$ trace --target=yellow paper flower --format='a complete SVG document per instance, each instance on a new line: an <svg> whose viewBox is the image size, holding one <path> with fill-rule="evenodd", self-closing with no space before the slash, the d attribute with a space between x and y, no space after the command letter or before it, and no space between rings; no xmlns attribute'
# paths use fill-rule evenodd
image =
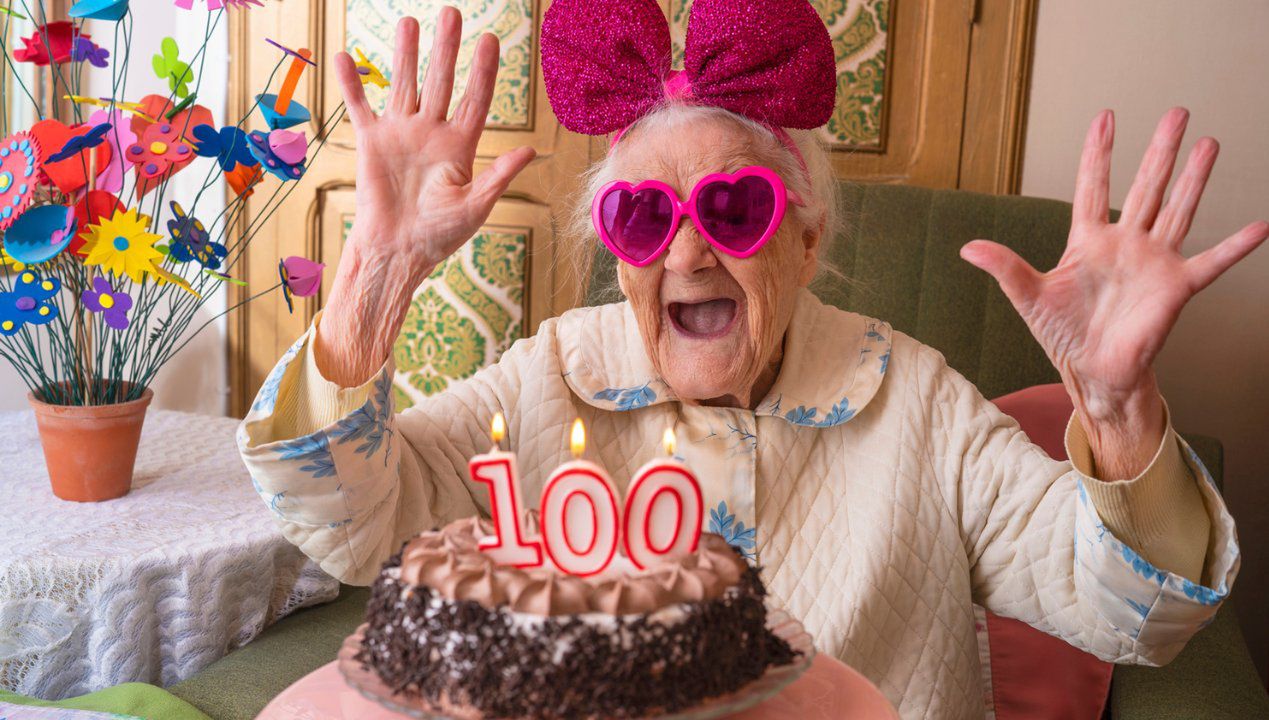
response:
<svg viewBox="0 0 1269 720"><path fill-rule="evenodd" d="M146 274L156 274L156 264L164 256L153 246L162 236L148 232L150 217L141 215L134 209L116 210L111 218L103 220L99 225L90 225L83 252L88 253L84 264L99 266L118 277L127 276L134 282L140 283Z"/></svg>

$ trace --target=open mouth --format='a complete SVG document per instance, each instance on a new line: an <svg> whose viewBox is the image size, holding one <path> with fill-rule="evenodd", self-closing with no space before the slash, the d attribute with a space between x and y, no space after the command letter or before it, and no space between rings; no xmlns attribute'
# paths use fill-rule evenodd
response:
<svg viewBox="0 0 1269 720"><path fill-rule="evenodd" d="M672 324L678 332L691 338L706 339L724 336L731 330L738 316L738 306L735 300L728 298L717 298L698 302L670 302L667 311Z"/></svg>

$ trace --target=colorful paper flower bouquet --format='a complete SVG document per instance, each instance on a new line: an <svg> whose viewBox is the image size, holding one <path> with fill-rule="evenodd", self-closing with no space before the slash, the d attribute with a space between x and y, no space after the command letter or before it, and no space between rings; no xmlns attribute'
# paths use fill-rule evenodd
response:
<svg viewBox="0 0 1269 720"><path fill-rule="evenodd" d="M283 79L276 89L264 88L245 118L221 124L198 100L207 45L186 56L173 39L165 38L153 62L148 95L128 73L133 19L127 0L79 0L64 18L48 18L40 2L0 3L0 42L9 70L30 62L42 87L53 87L53 101L40 105L16 71L2 85L6 105L28 99L40 119L26 128L12 128L10 106L0 114L0 353L29 387L55 492L68 499L99 500L127 493L151 383L158 372L209 320L190 331L190 325L213 292L225 282L238 283L233 271L255 234L303 176L343 113L342 105L308 137L313 115L293 96L305 69L315 64L310 51L275 44ZM319 290L322 266L303 257L281 259L276 285L249 289L247 298L224 312L273 291L304 298ZM228 10L246 11L258 1L207 2L207 38ZM107 75L117 97L79 95L86 74ZM218 195L222 176L232 192L225 208L200 217L200 203ZM192 197L170 198L178 172L202 179ZM26 21L35 31L12 47L11 23ZM178 0L163 11L194 11L192 0ZM266 201L245 202L254 193L269 194ZM83 30L90 19L96 38Z"/></svg>

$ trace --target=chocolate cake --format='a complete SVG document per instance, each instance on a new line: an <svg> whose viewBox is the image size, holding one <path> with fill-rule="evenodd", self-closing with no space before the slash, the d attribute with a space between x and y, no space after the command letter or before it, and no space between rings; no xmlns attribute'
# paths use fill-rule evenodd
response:
<svg viewBox="0 0 1269 720"><path fill-rule="evenodd" d="M793 663L798 653L766 627L765 589L757 572L720 535L702 534L696 551L674 563L640 572L619 555L607 571L584 579L546 568L521 569L497 565L477 547L477 540L493 531L486 522L471 517L409 540L385 565L372 590L363 642L356 658L395 692L462 715L486 718L628 718L675 712L736 690L763 675L769 667Z"/></svg>

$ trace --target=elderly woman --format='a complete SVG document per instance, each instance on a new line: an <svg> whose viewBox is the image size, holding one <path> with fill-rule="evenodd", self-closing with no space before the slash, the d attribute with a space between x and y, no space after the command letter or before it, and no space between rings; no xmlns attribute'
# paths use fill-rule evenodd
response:
<svg viewBox="0 0 1269 720"><path fill-rule="evenodd" d="M418 24L399 23L391 98L381 116L370 111L350 57L340 54L336 65L357 141L357 212L326 307L269 376L239 434L242 455L289 539L341 581L367 585L406 538L459 517L489 514L488 494L466 476L469 457L488 449L490 418L505 414L528 498L567 456L566 427L579 416L589 432L588 456L607 468L619 487L655 453L664 428L676 428L682 454L701 479L711 525L762 566L771 594L805 624L821 649L867 674L906 717L982 717L973 603L1028 623L1110 662L1166 664L1213 614L1233 583L1239 557L1232 519L1198 459L1174 430L1150 366L1187 300L1265 240L1269 224L1257 223L1189 260L1179 252L1218 149L1214 139L1199 139L1167 202L1164 196L1188 117L1180 108L1163 116L1116 224L1108 222L1108 178L1114 118L1104 111L1091 123L1079 172L1069 244L1057 268L1041 274L1002 246L978 240L963 247L963 258L994 276L1058 368L1076 408L1066 433L1070 462L1053 461L935 350L877 320L823 305L808 291L821 245L836 234L839 218L829 157L808 131L785 133L726 109L674 99L647 110L587 175L590 192L577 200L587 246L556 251L591 255L597 234L622 258L618 277L626 302L567 312L511 347L498 363L401 414L392 413L392 348L417 285L476 232L511 179L535 157L531 147L511 150L474 178L473 164L499 65L497 38L481 36L463 100L447 119L460 36L458 12L443 8L420 96L416 83ZM779 195L774 231L728 236L700 205L662 237L618 202L591 217L592 197L613 182L660 181L682 200L711 189L703 177L764 167L757 191Z"/></svg>

